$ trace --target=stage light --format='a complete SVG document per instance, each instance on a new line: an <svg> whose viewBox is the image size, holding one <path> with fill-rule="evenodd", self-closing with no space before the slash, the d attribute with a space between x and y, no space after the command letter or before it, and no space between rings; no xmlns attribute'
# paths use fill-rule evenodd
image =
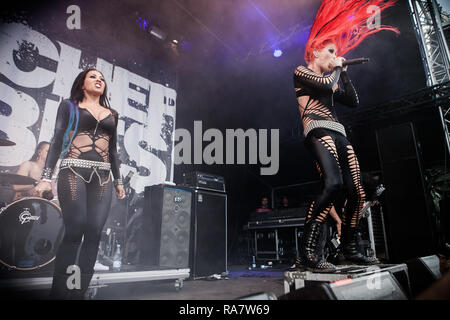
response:
<svg viewBox="0 0 450 320"><path fill-rule="evenodd" d="M148 30L152 28L151 20L143 17L138 17L136 20L136 21L141 29L145 31L150 31Z"/></svg>
<svg viewBox="0 0 450 320"><path fill-rule="evenodd" d="M284 52L280 49L275 49L273 53L273 56L277 58L281 56L283 53Z"/></svg>
<svg viewBox="0 0 450 320"><path fill-rule="evenodd" d="M154 25L152 23L150 18L138 17L136 21L141 29L149 33L160 40L164 41L167 37L167 33L160 29Z"/></svg>
<svg viewBox="0 0 450 320"><path fill-rule="evenodd" d="M178 44L178 42L175 38L173 41L173 43Z"/></svg>
<svg viewBox="0 0 450 320"><path fill-rule="evenodd" d="M166 39L167 35L165 32L158 28L154 26L153 26L150 31L150 34L163 41Z"/></svg>

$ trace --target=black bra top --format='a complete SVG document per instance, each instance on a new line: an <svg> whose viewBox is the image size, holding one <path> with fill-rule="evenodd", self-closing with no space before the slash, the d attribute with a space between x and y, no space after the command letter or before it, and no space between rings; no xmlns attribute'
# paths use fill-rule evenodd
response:
<svg viewBox="0 0 450 320"><path fill-rule="evenodd" d="M79 110L79 117L77 131L67 152L63 158L75 158L96 161L108 162L111 163L111 169L114 179L120 178L120 163L118 157L116 144L117 142L117 134L118 114L115 110L111 109L109 114L101 119L97 120L89 110L80 107L76 104L73 105ZM70 104L69 100L63 100L59 106L57 114L53 138L47 156L45 167L53 170L62 151L62 145L64 134L68 125L70 114ZM75 129L75 121L71 131Z"/></svg>

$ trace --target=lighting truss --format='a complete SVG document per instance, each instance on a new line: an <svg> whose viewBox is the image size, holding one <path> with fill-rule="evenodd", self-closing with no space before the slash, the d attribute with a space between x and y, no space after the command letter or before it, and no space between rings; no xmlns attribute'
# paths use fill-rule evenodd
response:
<svg viewBox="0 0 450 320"><path fill-rule="evenodd" d="M441 13L435 0L409 0L410 12L416 34L418 40L427 81L429 87L440 84L447 83L450 81L450 56L447 41L444 35L441 18ZM439 93L436 93L436 106L438 107L445 136L446 144L448 153L450 154L450 107L449 102L450 98L440 100Z"/></svg>
<svg viewBox="0 0 450 320"><path fill-rule="evenodd" d="M339 119L348 127L352 128L362 126L375 125L406 114L422 114L426 111L434 109L437 104L450 109L450 81L425 88L407 94L382 104L378 104L371 107L356 109L339 116Z"/></svg>

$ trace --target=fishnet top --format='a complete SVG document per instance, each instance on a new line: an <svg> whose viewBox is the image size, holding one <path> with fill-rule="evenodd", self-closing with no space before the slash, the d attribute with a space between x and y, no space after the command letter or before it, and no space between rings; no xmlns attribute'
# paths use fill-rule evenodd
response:
<svg viewBox="0 0 450 320"><path fill-rule="evenodd" d="M359 103L357 94L348 76L347 72L342 72L342 67L336 67L331 74L324 76L319 75L307 67L299 66L294 72L294 85L297 98L304 96L308 96L308 101L305 106L299 105L302 122L305 129L313 120L323 120L339 122L336 113L334 103L335 101L346 105L350 107L356 107ZM338 82L340 78L345 89L339 88L333 92L333 88Z"/></svg>
<svg viewBox="0 0 450 320"><path fill-rule="evenodd" d="M120 163L118 157L116 144L117 142L116 138L117 132L118 114L115 110L110 109L111 113L102 119L97 120L87 109L81 108L76 104L74 105L79 111L79 116L78 129L64 158L72 158L96 161L107 162L111 163L111 169L114 179L120 179ZM67 100L63 100L58 109L53 139L50 146L44 169L53 171L62 150L63 137L69 122L70 112L70 102ZM70 137L74 134L72 130Z"/></svg>

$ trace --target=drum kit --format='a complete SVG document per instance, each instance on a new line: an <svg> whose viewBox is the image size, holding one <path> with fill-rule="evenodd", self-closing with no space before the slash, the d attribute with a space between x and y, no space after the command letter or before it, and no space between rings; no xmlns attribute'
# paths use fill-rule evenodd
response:
<svg viewBox="0 0 450 320"><path fill-rule="evenodd" d="M6 190L13 190L12 185L34 185L38 182L32 178L15 174L7 173L0 173L1 202L0 205L0 266L2 265L9 270L33 270L38 269L50 263L55 259L56 251L62 239L64 232L63 221L61 211L58 205L51 201L46 199L35 197L26 197L9 203L13 197L8 197ZM6 138L0 138L0 146L11 146L16 144Z"/></svg>
<svg viewBox="0 0 450 320"><path fill-rule="evenodd" d="M32 178L11 173L0 173L0 270L32 270L36 271L52 262L55 258L57 250L63 238L64 228L62 213L57 200L53 199L53 193L43 194L43 198L35 197L25 197L17 200L13 200L15 192L13 188L14 185L36 185L37 181ZM131 171L124 180L124 185L126 192L126 200L125 208L116 205L119 211L116 215L111 215L112 224L108 225L100 243L99 253L102 263L111 264L118 243L124 250L123 254L124 262L131 264L140 262L140 234L142 215L145 200L143 194L136 194L129 185ZM16 144L6 138L2 131L0 131L0 146L12 146ZM122 214L125 209L126 215Z"/></svg>

